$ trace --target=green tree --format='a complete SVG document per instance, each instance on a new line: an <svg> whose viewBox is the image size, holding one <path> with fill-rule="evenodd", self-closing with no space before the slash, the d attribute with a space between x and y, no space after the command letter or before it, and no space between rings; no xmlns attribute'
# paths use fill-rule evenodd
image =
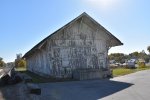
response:
<svg viewBox="0 0 150 100"><path fill-rule="evenodd" d="M143 49L139 54L139 58L144 59L146 56L147 55Z"/></svg>
<svg viewBox="0 0 150 100"><path fill-rule="evenodd" d="M20 59L15 61L15 66L16 68L21 67L26 67L26 61L24 59Z"/></svg>
<svg viewBox="0 0 150 100"><path fill-rule="evenodd" d="M109 55L109 59L112 60L114 60L119 63L124 63L126 58L126 55L122 53L113 53Z"/></svg>
<svg viewBox="0 0 150 100"><path fill-rule="evenodd" d="M147 49L150 54L150 46L148 46Z"/></svg>
<svg viewBox="0 0 150 100"><path fill-rule="evenodd" d="M18 67L26 67L26 61L22 59L21 59L18 64Z"/></svg>
<svg viewBox="0 0 150 100"><path fill-rule="evenodd" d="M0 57L0 67L4 67L5 63L3 60L4 59Z"/></svg>
<svg viewBox="0 0 150 100"><path fill-rule="evenodd" d="M135 52L129 54L129 59L134 59L132 58L137 59L139 58L139 54L136 50Z"/></svg>

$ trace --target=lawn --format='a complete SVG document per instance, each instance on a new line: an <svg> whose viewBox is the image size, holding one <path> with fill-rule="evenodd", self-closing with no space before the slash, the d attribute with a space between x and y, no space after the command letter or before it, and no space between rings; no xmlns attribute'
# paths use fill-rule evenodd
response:
<svg viewBox="0 0 150 100"><path fill-rule="evenodd" d="M77 81L75 79L67 78L60 78L46 77L48 78L44 77L43 77L39 75L26 70L26 68L16 68L15 71L25 74L26 74L32 78L32 82L35 83L42 83L53 82L57 82L70 81Z"/></svg>
<svg viewBox="0 0 150 100"><path fill-rule="evenodd" d="M22 68L15 68L15 71L21 72L22 70L22 72L28 70L24 67L20 67Z"/></svg>
<svg viewBox="0 0 150 100"><path fill-rule="evenodd" d="M150 69L150 67L146 67L144 68L139 68L133 69L123 68L119 68L113 69L113 75L114 77L119 76L120 76L132 73L143 70L147 70Z"/></svg>
<svg viewBox="0 0 150 100"><path fill-rule="evenodd" d="M26 70L26 68L16 68L18 69L14 69L17 71L21 73L22 73L26 74L32 78L32 82L35 83L43 83L52 82L56 82L71 81L77 81L73 79L67 79L63 78L65 79L59 78L61 79L56 78L58 79L52 77L48 77L48 78L40 76L39 75ZM125 68L117 68L113 69L113 76L115 77L124 75L132 73L143 70L147 70L150 69L150 67L146 67L144 68L131 69Z"/></svg>

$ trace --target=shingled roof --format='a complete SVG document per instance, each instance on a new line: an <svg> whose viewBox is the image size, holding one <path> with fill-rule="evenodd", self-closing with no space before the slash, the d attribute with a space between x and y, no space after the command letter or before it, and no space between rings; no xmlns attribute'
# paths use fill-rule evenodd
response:
<svg viewBox="0 0 150 100"><path fill-rule="evenodd" d="M25 58L30 55L38 49L44 44L45 44L47 39L48 39L53 35L59 31L63 30L65 28L69 25L74 23L75 22L79 19L83 17L85 17L89 19L90 20L104 31L105 31L105 33L111 37L111 39L118 41L116 42L118 43L110 46L116 46L123 45L123 43L113 35L101 25L86 13L85 12L83 13L68 23L53 33L48 36L36 45L23 56L23 58Z"/></svg>

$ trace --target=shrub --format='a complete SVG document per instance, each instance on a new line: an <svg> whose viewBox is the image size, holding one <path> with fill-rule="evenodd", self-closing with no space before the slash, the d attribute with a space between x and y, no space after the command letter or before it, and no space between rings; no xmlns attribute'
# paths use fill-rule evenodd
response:
<svg viewBox="0 0 150 100"><path fill-rule="evenodd" d="M145 62L138 62L139 69L140 68L145 68L146 66L145 67Z"/></svg>
<svg viewBox="0 0 150 100"><path fill-rule="evenodd" d="M17 60L15 62L15 66L16 68L21 67L26 67L26 61L22 59Z"/></svg>

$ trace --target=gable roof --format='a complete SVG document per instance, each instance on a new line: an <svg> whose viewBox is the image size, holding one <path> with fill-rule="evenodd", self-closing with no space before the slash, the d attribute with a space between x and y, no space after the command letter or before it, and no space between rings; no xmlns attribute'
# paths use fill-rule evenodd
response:
<svg viewBox="0 0 150 100"><path fill-rule="evenodd" d="M53 35L59 31L63 30L65 28L69 25L74 23L75 22L79 19L83 17L86 17L90 20L96 25L102 29L104 32L105 30L105 33L111 37L111 39L116 41L116 44L110 46L113 47L111 46L116 46L123 45L123 43L113 35L101 25L86 13L85 12L83 13L68 23L59 29L57 30L53 33L48 36L36 45L23 56L23 58L25 58L34 52L38 49L42 47L46 42L47 38L48 39Z"/></svg>

